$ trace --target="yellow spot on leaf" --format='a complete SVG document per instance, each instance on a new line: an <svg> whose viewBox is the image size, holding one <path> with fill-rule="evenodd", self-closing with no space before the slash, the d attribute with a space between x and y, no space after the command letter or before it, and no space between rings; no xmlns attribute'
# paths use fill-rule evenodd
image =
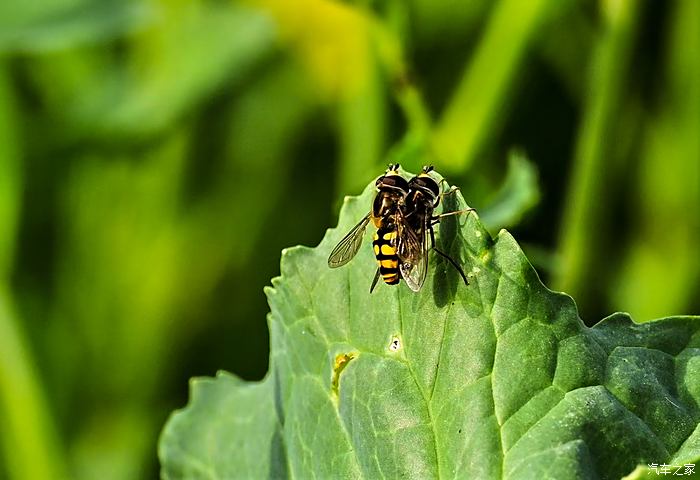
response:
<svg viewBox="0 0 700 480"><path fill-rule="evenodd" d="M338 396L339 384L340 375L347 366L350 361L357 357L357 353L349 352L351 353L338 354L335 358L333 369L331 385L332 394L336 397Z"/></svg>

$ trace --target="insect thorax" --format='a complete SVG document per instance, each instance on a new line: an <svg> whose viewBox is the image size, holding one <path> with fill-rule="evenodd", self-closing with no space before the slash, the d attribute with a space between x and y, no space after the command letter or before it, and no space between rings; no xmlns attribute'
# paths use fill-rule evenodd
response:
<svg viewBox="0 0 700 480"><path fill-rule="evenodd" d="M438 204L439 198L432 195L432 191L417 188L410 191L405 200L405 218L414 231L418 232L422 231L426 217L432 217L434 210Z"/></svg>
<svg viewBox="0 0 700 480"><path fill-rule="evenodd" d="M389 189L382 189L376 195L373 203L372 212L372 216L376 227L379 227L385 224L392 217L396 214L399 203L403 201L404 194L397 190Z"/></svg>

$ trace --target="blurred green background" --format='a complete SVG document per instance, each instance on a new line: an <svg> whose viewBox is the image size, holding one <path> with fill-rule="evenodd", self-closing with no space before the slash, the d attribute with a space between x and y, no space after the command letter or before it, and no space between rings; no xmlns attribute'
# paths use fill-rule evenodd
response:
<svg viewBox="0 0 700 480"><path fill-rule="evenodd" d="M396 159L410 172L429 162L461 190L494 233L505 226L514 233L549 287L573 294L588 325L616 310L628 311L638 320L700 311L700 1L449 0L329 0L171 1L3 0L0 9L0 473L5 479L132 479L157 477L156 438L169 412L186 404L188 378L226 369L248 379L260 379L267 370L268 342L263 288L279 271L280 249L297 244L315 245L335 220L342 196L356 194Z"/></svg>

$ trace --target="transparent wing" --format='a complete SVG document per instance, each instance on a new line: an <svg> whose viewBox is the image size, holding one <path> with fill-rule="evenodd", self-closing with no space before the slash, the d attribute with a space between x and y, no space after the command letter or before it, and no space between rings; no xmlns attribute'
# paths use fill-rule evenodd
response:
<svg viewBox="0 0 700 480"><path fill-rule="evenodd" d="M366 227L371 218L371 213L368 213L336 246L331 253L328 259L328 264L330 268L336 268L344 265L350 261L357 253L362 243Z"/></svg>
<svg viewBox="0 0 700 480"><path fill-rule="evenodd" d="M404 280L412 291L417 292L421 289L427 276L428 268L428 237L429 219L426 218L426 221L421 232L415 232L406 226L402 226L402 235L398 235L402 243L397 249L399 253L400 263L400 272Z"/></svg>
<svg viewBox="0 0 700 480"><path fill-rule="evenodd" d="M403 216L397 212L396 220L397 236L393 246L396 248L396 252L400 260L410 265L417 259L421 252L420 238L419 237L408 224Z"/></svg>

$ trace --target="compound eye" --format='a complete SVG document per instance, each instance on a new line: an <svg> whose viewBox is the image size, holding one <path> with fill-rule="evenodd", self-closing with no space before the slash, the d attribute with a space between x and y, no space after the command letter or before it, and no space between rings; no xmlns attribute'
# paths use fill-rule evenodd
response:
<svg viewBox="0 0 700 480"><path fill-rule="evenodd" d="M440 189L439 190L439 186L431 177L431 182L428 183L428 187L436 198L437 199L439 199Z"/></svg>
<svg viewBox="0 0 700 480"><path fill-rule="evenodd" d="M391 174L393 175L387 175L382 178L381 184L380 188L384 187L401 190L405 194L408 190L408 183L402 176Z"/></svg>

